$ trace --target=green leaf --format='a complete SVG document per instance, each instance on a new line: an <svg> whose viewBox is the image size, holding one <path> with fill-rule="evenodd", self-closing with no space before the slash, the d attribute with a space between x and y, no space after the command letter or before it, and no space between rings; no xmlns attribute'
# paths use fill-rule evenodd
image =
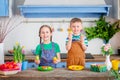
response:
<svg viewBox="0 0 120 80"><path fill-rule="evenodd" d="M104 15L103 17L102 15L99 19L99 20L94 21L96 22L96 26L91 27L87 27L83 29L85 30L87 39L90 40L96 38L100 38L106 41L106 42L110 42L109 41L116 33L120 31L120 26L119 28L120 24L120 20L119 20L112 24L110 22L106 22Z"/></svg>

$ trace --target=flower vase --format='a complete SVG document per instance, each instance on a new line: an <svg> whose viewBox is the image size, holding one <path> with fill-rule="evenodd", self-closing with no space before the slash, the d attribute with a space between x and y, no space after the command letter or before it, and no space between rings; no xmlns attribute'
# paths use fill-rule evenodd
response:
<svg viewBox="0 0 120 80"><path fill-rule="evenodd" d="M3 64L4 62L4 43L0 43L0 64Z"/></svg>
<svg viewBox="0 0 120 80"><path fill-rule="evenodd" d="M112 65L110 59L110 55L106 55L106 58L105 63L107 67L107 70L110 71L112 67Z"/></svg>

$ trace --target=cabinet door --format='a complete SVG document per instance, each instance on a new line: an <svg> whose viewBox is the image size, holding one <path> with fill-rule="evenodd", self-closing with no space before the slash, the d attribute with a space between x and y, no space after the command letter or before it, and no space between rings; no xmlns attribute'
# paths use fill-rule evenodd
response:
<svg viewBox="0 0 120 80"><path fill-rule="evenodd" d="M0 16L8 16L8 0L0 0Z"/></svg>
<svg viewBox="0 0 120 80"><path fill-rule="evenodd" d="M57 64L56 67L59 68L66 68L66 62L61 62Z"/></svg>
<svg viewBox="0 0 120 80"><path fill-rule="evenodd" d="M28 68L37 68L39 66L33 62L29 62L28 64Z"/></svg>

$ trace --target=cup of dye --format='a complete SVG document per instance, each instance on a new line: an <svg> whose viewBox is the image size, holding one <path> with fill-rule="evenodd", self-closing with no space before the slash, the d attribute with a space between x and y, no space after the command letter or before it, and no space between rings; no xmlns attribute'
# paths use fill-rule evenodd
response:
<svg viewBox="0 0 120 80"><path fill-rule="evenodd" d="M118 60L112 60L112 69L114 70L118 70L120 61Z"/></svg>
<svg viewBox="0 0 120 80"><path fill-rule="evenodd" d="M22 64L22 70L27 70L28 65L28 61L23 61Z"/></svg>

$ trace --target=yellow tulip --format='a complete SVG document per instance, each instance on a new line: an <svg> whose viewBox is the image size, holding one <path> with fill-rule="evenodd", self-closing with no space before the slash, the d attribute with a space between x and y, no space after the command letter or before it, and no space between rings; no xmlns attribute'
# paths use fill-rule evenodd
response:
<svg viewBox="0 0 120 80"><path fill-rule="evenodd" d="M16 45L19 45L19 42L16 42Z"/></svg>

